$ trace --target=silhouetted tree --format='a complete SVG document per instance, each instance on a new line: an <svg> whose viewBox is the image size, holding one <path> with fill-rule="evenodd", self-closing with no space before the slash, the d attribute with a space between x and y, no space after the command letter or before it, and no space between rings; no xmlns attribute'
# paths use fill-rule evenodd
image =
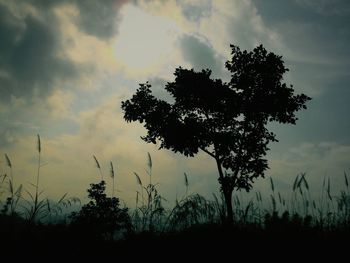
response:
<svg viewBox="0 0 350 263"><path fill-rule="evenodd" d="M90 184L91 188L87 190L89 199L92 199L88 204L84 205L79 212L73 212L71 216L72 221L72 225L81 230L85 236L95 239L104 239L111 240L118 231L122 232L125 231L127 232L131 230L131 219L128 213L128 208L119 208L119 199L115 197L110 198L105 195L105 181L102 181L97 184Z"/></svg>
<svg viewBox="0 0 350 263"><path fill-rule="evenodd" d="M264 157L268 149L268 143L276 140L275 135L266 128L267 122L295 123L297 119L295 113L302 108L306 109L305 103L311 98L303 94L298 95L294 94L293 86L288 86L283 82L283 74L289 70L284 65L282 57L269 52L261 45L257 47L252 51L241 51L237 46L231 45L232 60L226 62L226 68L231 72L231 79L227 84L219 79L210 79L211 71L208 69L197 72L192 69L188 70L180 67L175 70L175 81L166 84L165 89L174 97L174 104L158 99L152 95L150 83L141 84L131 99L121 102L126 122L137 121L142 122L147 130L147 135L140 138L149 143L155 143L159 139L161 148L170 149L188 156L194 156L200 149L215 159L219 174L219 180L226 204L228 221L233 221L232 200L232 193L234 189L244 189L248 191L251 187L254 179L260 176L264 177L264 172L268 167L267 161Z"/></svg>

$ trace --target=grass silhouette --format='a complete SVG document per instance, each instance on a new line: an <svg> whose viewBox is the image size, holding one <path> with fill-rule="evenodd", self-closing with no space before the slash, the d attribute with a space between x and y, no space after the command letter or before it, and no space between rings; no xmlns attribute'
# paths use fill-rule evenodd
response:
<svg viewBox="0 0 350 263"><path fill-rule="evenodd" d="M310 187L305 174L298 175L291 186L291 198L286 198L276 189L273 179L269 179L271 192L266 196L256 191L252 198L247 200L237 194L232 197L234 216L233 224L225 225L226 206L223 197L214 195L212 200L195 193L189 192L190 184L190 176L185 173L184 178L185 195L177 201L173 208L168 209L163 206L163 199L159 184L155 182L152 172L153 163L150 153L147 154L147 167L146 172L150 180L145 186L138 173L134 172L137 184L140 188L136 193L135 208L121 207L119 198L115 196L114 185L115 170L111 161L110 168L112 180L111 198L107 195L100 164L96 156L93 156L101 177L100 183L92 184L88 191L90 202L78 207L77 211L67 215L66 208L81 201L75 197L68 198L66 193L56 202L43 197L39 188L41 140L38 134L38 165L34 195L19 185L15 191L13 167L10 157L6 154L5 159L11 175L3 174L0 177L1 208L0 213L0 231L1 241L11 249L23 246L27 248L36 244L66 244L71 247L72 251L76 248L98 247L104 250L110 246L115 251L123 251L148 246L163 246L199 244L204 247L221 247L228 244L223 241L229 239L231 243L273 241L283 240L312 241L332 241L341 240L350 236L350 193L348 177L344 172L344 188L338 195L331 192L331 182L329 178L325 178L318 198L313 199L310 191ZM63 220L56 220L60 215Z"/></svg>

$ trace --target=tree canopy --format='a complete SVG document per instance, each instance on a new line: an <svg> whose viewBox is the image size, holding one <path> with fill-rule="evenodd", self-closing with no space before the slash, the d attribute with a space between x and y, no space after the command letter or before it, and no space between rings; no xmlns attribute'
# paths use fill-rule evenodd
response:
<svg viewBox="0 0 350 263"><path fill-rule="evenodd" d="M126 208L120 208L120 202L118 198L114 197L107 197L105 193L106 185L105 181L102 181L97 184L91 184L88 190L88 198L90 199L89 203L83 206L80 211L71 213L72 225L80 229L82 234L87 238L92 238L112 240L117 232L130 231L131 229L131 219Z"/></svg>
<svg viewBox="0 0 350 263"><path fill-rule="evenodd" d="M232 58L224 64L231 74L231 80L226 83L219 79L211 79L211 70L207 69L198 72L193 70L180 67L175 70L175 80L166 84L165 89L174 99L173 104L157 98L152 94L151 86L148 82L141 85L131 99L122 102L125 121L140 121L147 130L147 135L141 138L148 143L155 143L160 142L160 147L189 156L193 156L201 150L208 154L216 160L219 173L219 181L226 199L231 199L233 189L250 189L255 178L263 175L268 166L265 158L269 142L277 141L276 135L268 130L266 126L270 122L288 123L295 124L297 119L296 112L302 109L306 109L306 102L311 99L304 94L294 94L293 86L283 82L283 76L288 70L285 66L282 57L267 51L261 44L252 51L241 51L239 47L231 44ZM227 204L228 211L232 204Z"/></svg>

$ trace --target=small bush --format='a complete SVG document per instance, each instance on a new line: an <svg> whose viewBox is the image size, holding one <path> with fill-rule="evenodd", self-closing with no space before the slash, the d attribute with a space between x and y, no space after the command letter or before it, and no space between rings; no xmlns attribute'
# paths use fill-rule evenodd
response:
<svg viewBox="0 0 350 263"><path fill-rule="evenodd" d="M72 221L71 224L85 238L108 240L112 240L125 234L130 232L132 228L131 220L127 208L120 208L120 203L118 198L114 197L111 198L106 196L105 192L106 184L104 180L97 184L91 184L88 190L88 196L91 200L88 204L84 205L79 212L73 212L70 217Z"/></svg>

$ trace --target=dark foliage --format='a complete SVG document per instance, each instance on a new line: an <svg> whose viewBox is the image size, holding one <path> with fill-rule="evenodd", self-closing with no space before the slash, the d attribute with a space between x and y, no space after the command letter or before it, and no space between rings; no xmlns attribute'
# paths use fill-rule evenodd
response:
<svg viewBox="0 0 350 263"><path fill-rule="evenodd" d="M79 212L73 212L71 216L72 221L71 225L77 229L80 233L88 238L108 240L113 240L118 234L122 235L131 231L132 228L131 221L127 208L120 208L119 198L113 197L111 198L106 196L105 191L106 186L104 180L97 184L90 184L91 188L87 190L89 199L92 199L88 204L84 205Z"/></svg>
<svg viewBox="0 0 350 263"><path fill-rule="evenodd" d="M232 221L232 209L231 198L233 189L244 189L248 191L252 186L253 180L260 176L264 176L264 171L269 167L265 158L269 142L277 141L276 136L266 128L268 122L290 123L294 125L297 119L295 113L301 109L306 109L305 103L311 98L303 94L295 95L293 87L283 83L283 76L288 70L284 65L282 57L269 52L261 45L257 47L252 51L241 51L237 46L231 45L232 53L232 59L226 62L226 67L231 73L231 82L225 83L218 79L212 79L210 69L198 72L179 67L175 71L175 81L167 83L165 87L166 91L171 94L175 102L171 103L158 99L152 95L150 83L141 84L131 99L121 102L126 122L139 121L147 130L147 135L141 138L150 144L160 142L160 147L184 154L186 156L193 156L201 150L208 154L216 160L221 188L226 200L228 219Z"/></svg>

